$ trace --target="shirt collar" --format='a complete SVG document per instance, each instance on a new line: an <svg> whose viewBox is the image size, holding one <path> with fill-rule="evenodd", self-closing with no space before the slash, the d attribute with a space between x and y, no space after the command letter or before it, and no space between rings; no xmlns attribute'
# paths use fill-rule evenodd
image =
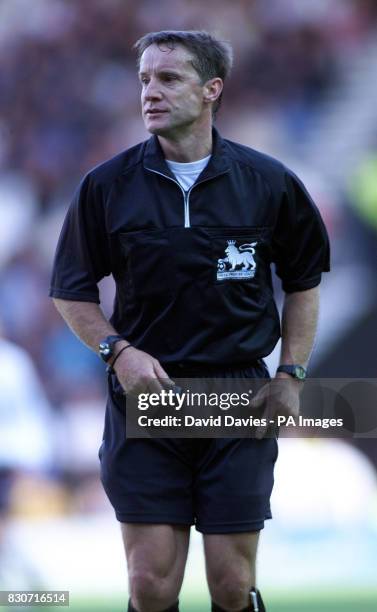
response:
<svg viewBox="0 0 377 612"><path fill-rule="evenodd" d="M209 162L201 174L200 179L205 180L228 171L229 167L229 160L226 151L226 144L214 126L212 132L213 143L211 155ZM146 143L143 159L143 164L146 169L153 170L168 176L173 176L166 163L162 148L156 135L153 135Z"/></svg>

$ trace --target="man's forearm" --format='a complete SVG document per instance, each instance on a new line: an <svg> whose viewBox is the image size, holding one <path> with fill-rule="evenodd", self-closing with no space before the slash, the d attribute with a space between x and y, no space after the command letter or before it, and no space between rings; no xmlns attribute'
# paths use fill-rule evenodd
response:
<svg viewBox="0 0 377 612"><path fill-rule="evenodd" d="M313 346L317 326L319 310L319 286L309 290L286 294L284 303L282 321L282 342L280 364L299 364L305 366L307 365Z"/></svg>
<svg viewBox="0 0 377 612"><path fill-rule="evenodd" d="M125 339L115 343L114 355L108 363L113 366L120 383L126 392L132 394L154 390L158 393L168 384L174 386L174 382L170 378L157 359L147 353L132 346L129 350L123 351L123 348L129 346L129 342ZM68 325L78 338L90 348L98 354L98 344L107 336L119 334L107 320L98 304L90 302L83 302L63 300L54 298L55 306Z"/></svg>
<svg viewBox="0 0 377 612"><path fill-rule="evenodd" d="M98 346L101 340L107 336L118 333L108 321L105 317L102 310L98 304L91 302L71 301L54 298L53 300L57 309L70 328L81 341L94 351L98 353Z"/></svg>

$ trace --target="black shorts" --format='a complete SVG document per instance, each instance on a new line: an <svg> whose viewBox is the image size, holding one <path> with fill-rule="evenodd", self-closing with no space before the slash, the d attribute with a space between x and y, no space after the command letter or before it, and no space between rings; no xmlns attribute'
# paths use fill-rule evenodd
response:
<svg viewBox="0 0 377 612"><path fill-rule="evenodd" d="M259 531L264 527L264 520L271 518L270 499L274 481L273 471L278 452L277 441L274 437L260 440L252 438L193 439L189 438L127 439L125 427L124 399L116 395L111 386L106 410L104 438L99 452L102 484L120 522L183 525L194 525L202 533L214 534ZM234 378L269 378L268 371L262 360L247 368L217 371L215 377ZM194 377L194 372L180 373L180 377ZM202 378L209 375L201 372ZM170 370L169 375L176 374Z"/></svg>

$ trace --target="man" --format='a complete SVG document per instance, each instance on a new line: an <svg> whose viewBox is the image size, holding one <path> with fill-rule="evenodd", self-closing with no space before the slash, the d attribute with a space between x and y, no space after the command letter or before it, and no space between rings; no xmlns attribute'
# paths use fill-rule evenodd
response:
<svg viewBox="0 0 377 612"><path fill-rule="evenodd" d="M277 448L276 439L126 439L124 392L159 391L176 377L269 377L261 357L270 353L280 336L280 324L271 289L270 263L274 261L286 294L282 326L282 371L276 376L287 379L271 403L270 386L266 385L254 404L263 405L270 415L283 408L289 415L298 413L300 387L313 342L318 312L318 287L322 271L328 270L328 240L318 212L299 180L279 162L241 145L222 139L212 124L232 62L230 48L206 32L151 32L137 42L143 120L152 137L92 170L82 182L65 221L56 256L51 291L55 304L70 327L85 343L112 364L103 443L100 450L102 482L121 524L128 564L131 597L128 609L143 612L176 611L188 551L190 524L203 533L208 583L214 611L266 610L255 584L255 562L259 532L271 516L269 505ZM109 323L100 310L97 283L103 276L113 274L117 288L114 313Z"/></svg>

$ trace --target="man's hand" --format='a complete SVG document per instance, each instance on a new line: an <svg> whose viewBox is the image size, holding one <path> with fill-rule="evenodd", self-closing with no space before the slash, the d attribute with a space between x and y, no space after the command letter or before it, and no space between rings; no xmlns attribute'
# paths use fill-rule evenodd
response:
<svg viewBox="0 0 377 612"><path fill-rule="evenodd" d="M300 392L303 386L301 382L296 380L289 375L279 374L262 388L251 402L252 409L263 408L263 412L261 418L266 420L266 426L261 426L256 429L256 438L260 439L264 437L270 425L270 420L276 421L278 415L298 417L300 405Z"/></svg>
<svg viewBox="0 0 377 612"><path fill-rule="evenodd" d="M313 345L318 316L319 302L319 285L311 289L286 294L284 301L282 324L282 340L280 364L300 364L306 368ZM300 392L304 384L288 374L279 372L273 380L265 385L251 402L251 406L255 408L263 408L262 418L266 420L266 426L257 428L255 436L259 439L264 437L270 425L269 420L275 421L277 415L298 417L300 405Z"/></svg>
<svg viewBox="0 0 377 612"><path fill-rule="evenodd" d="M160 393L164 388L176 385L169 377L158 361L150 355L134 347L130 347L123 351L116 360L114 367L117 377L125 392L125 393L135 397L141 392L156 393ZM121 343L117 343L117 353L121 351L123 347Z"/></svg>

